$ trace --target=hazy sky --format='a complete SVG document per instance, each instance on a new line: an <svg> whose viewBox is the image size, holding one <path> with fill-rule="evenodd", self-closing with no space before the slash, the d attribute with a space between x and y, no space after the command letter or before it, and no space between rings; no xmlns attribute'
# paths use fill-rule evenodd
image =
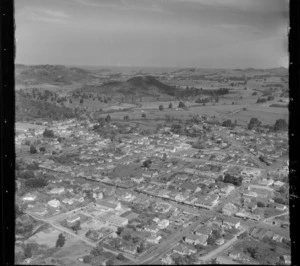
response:
<svg viewBox="0 0 300 266"><path fill-rule="evenodd" d="M33 64L99 65L104 66L168 66L183 67L187 66L204 67L240 68L253 67L262 68L288 66L288 28L289 24L288 11L288 1L284 0L15 0L15 9L17 50L16 63Z"/></svg>

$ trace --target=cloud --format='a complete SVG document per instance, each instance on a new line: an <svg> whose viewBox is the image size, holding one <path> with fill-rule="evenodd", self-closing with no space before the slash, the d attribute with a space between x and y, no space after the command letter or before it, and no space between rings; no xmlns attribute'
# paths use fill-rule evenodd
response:
<svg viewBox="0 0 300 266"><path fill-rule="evenodd" d="M72 0L78 4L88 7L93 7L110 8L114 8L125 11L139 10L156 12L165 12L161 7L160 5L161 1L156 1L134 0L102 0L98 1L94 0Z"/></svg>
<svg viewBox="0 0 300 266"><path fill-rule="evenodd" d="M22 10L23 17L24 16L27 20L40 21L53 23L66 22L69 17L64 11L38 7L27 7Z"/></svg>

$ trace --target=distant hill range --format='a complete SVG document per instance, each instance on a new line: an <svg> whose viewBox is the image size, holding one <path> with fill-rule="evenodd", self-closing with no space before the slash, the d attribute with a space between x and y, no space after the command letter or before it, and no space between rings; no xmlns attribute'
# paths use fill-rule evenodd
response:
<svg viewBox="0 0 300 266"><path fill-rule="evenodd" d="M127 95L143 95L147 96L162 95L166 95L175 96L176 92L176 88L172 86L167 85L161 82L152 76L138 76L129 79L126 81L112 81L105 83L101 85L93 85L85 86L77 90L82 92L105 93L115 93Z"/></svg>
<svg viewBox="0 0 300 266"><path fill-rule="evenodd" d="M39 84L60 84L67 85L71 84L75 82L79 82L90 81L93 76L90 72L79 68L73 67L68 67L60 65L40 65L28 66L20 64L15 64L15 78L16 84L34 85Z"/></svg>

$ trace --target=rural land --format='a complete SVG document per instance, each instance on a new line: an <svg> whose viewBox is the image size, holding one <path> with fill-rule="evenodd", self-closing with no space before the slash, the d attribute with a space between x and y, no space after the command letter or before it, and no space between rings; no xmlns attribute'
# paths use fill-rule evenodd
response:
<svg viewBox="0 0 300 266"><path fill-rule="evenodd" d="M15 69L16 120L15 133L16 167L15 172L15 264L87 266L109 265L142 265L241 264L291 265L291 249L289 207L289 176L288 117L289 109L288 72L287 68L253 69L157 68L44 65L26 65L16 64Z"/></svg>

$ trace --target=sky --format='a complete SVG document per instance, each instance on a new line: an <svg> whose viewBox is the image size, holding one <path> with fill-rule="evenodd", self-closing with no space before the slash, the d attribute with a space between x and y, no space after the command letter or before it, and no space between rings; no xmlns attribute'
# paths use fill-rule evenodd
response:
<svg viewBox="0 0 300 266"><path fill-rule="evenodd" d="M289 5L288 0L15 0L16 46L16 63L29 64L95 65L99 66L160 67L192 67L215 68L261 68L288 67L288 51Z"/></svg>

